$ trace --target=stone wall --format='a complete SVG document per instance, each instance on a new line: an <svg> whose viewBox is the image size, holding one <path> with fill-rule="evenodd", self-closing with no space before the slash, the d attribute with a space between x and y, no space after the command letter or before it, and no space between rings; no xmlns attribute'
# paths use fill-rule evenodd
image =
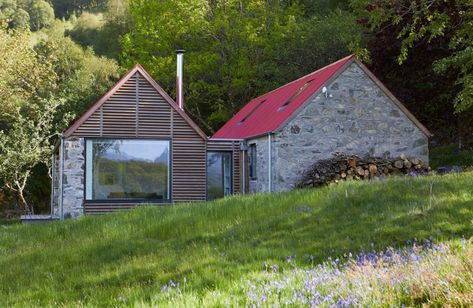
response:
<svg viewBox="0 0 473 308"><path fill-rule="evenodd" d="M302 108L294 118L275 135L273 149L274 181L273 186L274 190L287 190L292 188L305 170L317 160L331 157L333 152L343 152L349 154L389 157L396 157L403 153L410 157L416 157L428 163L428 138L363 71L357 64L353 63L333 81L327 87L327 95L316 92Z"/></svg>
<svg viewBox="0 0 473 308"><path fill-rule="evenodd" d="M84 170L85 166L84 155L84 139L72 137L66 139L64 142L64 162L63 185L63 198L64 218L74 218L83 215L84 187Z"/></svg>
<svg viewBox="0 0 473 308"><path fill-rule="evenodd" d="M53 167L52 182L51 188L52 186L52 204L51 215L54 216L59 217L59 164L59 153L55 153L54 156L52 163Z"/></svg>

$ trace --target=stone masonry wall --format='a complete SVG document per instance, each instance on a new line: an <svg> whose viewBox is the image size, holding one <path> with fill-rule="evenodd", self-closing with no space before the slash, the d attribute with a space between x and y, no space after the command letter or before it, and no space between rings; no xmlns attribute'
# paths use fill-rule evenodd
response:
<svg viewBox="0 0 473 308"><path fill-rule="evenodd" d="M64 142L64 163L63 186L63 198L64 218L74 218L83 215L84 185L84 170L85 166L84 155L84 139L72 137L66 139Z"/></svg>
<svg viewBox="0 0 473 308"><path fill-rule="evenodd" d="M52 210L51 215L59 217L59 203L58 205L59 200L58 195L59 197L59 154L55 152L54 156L53 163L52 161L54 173L52 175Z"/></svg>
<svg viewBox="0 0 473 308"><path fill-rule="evenodd" d="M280 132L275 135L273 148L274 168L273 190L287 190L292 188L304 171L308 168L317 160L331 157L333 152L343 152L349 154L389 157L396 157L403 153L410 157L416 157L428 163L428 138L363 71L357 64L353 63L331 83L327 87L328 97L321 93L313 95L301 110Z"/></svg>

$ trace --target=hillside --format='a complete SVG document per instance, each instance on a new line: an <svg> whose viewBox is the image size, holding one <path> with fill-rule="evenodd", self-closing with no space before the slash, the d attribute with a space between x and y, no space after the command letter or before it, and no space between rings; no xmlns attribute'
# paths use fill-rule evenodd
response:
<svg viewBox="0 0 473 308"><path fill-rule="evenodd" d="M245 303L244 299L238 299L242 292L240 285L243 280L258 274L270 264L276 264L284 271L296 266L302 268L324 261L329 257L341 257L349 253L403 246L410 240L432 238L436 241L452 241L473 236L473 173L417 178L401 178L375 182L349 182L336 186L319 189L294 191L289 193L263 194L242 197L236 196L214 202L158 207L146 207L127 212L43 225L0 225L0 306L20 306L64 304L68 306L107 304L112 305L149 304L155 302L163 287L179 282L186 285L182 292L193 296L197 303L207 303L218 294L236 294L232 301Z"/></svg>

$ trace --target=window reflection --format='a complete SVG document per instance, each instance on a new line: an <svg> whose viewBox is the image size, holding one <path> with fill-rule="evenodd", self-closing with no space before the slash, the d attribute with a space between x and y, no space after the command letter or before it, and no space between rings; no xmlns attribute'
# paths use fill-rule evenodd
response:
<svg viewBox="0 0 473 308"><path fill-rule="evenodd" d="M88 139L86 146L86 199L91 200L128 199L169 200L169 149L170 145L169 141L155 140L132 140L110 139Z"/></svg>
<svg viewBox="0 0 473 308"><path fill-rule="evenodd" d="M223 197L232 194L232 187L231 183L232 179L232 172L231 167L232 161L231 152L208 152L207 157L207 191L208 199L210 200Z"/></svg>

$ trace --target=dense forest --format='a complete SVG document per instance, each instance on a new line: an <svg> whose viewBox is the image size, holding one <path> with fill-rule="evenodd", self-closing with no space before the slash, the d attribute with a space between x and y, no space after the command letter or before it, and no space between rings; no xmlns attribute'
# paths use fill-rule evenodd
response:
<svg viewBox="0 0 473 308"><path fill-rule="evenodd" d="M126 71L139 62L170 94L174 96L175 70L175 49L186 49L185 76L186 111L209 134L215 131L250 99L352 53L356 54L435 135L431 140L431 147L454 143L459 151L473 145L473 3L469 0L436 1L432 0L402 1L376 0L298 0L62 0L0 0L0 178L1 184L0 203L7 211L39 211L47 209L50 190L48 174L51 152L58 134L100 96Z"/></svg>

